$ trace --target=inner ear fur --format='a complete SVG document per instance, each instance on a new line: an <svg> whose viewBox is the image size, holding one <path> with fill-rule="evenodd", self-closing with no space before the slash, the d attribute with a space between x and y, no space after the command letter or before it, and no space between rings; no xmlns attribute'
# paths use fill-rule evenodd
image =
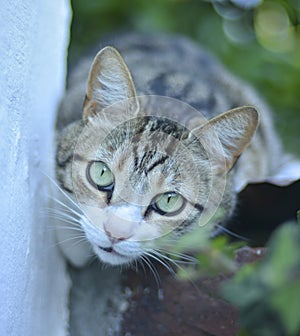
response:
<svg viewBox="0 0 300 336"><path fill-rule="evenodd" d="M134 85L131 74L125 62L119 52L115 48L108 46L99 51L92 64L89 74L86 95L83 108L83 120L86 122L95 115L101 112L101 110L118 102L132 98L127 101L127 109L132 112L137 111L139 106Z"/></svg>
<svg viewBox="0 0 300 336"><path fill-rule="evenodd" d="M233 166L238 158L249 144L251 141L259 123L259 115L255 107L245 106L230 110L210 120L202 126L195 128L192 132L200 141L206 151L207 151L215 171L220 174L228 172Z"/></svg>

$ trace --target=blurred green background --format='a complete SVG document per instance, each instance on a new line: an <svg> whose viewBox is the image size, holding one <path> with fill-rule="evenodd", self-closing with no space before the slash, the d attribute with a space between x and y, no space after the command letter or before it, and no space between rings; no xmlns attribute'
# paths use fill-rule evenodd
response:
<svg viewBox="0 0 300 336"><path fill-rule="evenodd" d="M299 102L300 95L300 0L275 0L271 1L253 0L224 0L212 1L190 0L154 0L150 1L142 0L72 0L73 18L69 56L70 62L76 62L79 56L86 48L99 41L104 34L122 30L180 33L190 37L213 52L233 73L253 84L275 111L275 123L287 149L299 155L300 151L300 106Z"/></svg>

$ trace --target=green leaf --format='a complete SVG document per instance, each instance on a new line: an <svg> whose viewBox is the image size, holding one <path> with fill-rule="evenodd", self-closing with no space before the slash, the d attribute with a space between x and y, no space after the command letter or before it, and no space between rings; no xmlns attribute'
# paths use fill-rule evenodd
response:
<svg viewBox="0 0 300 336"><path fill-rule="evenodd" d="M277 288L283 284L288 282L291 271L298 266L300 262L299 245L300 242L299 237L299 227L292 223L285 224L275 231L269 244L270 250L263 269L261 275L264 280L270 287Z"/></svg>
<svg viewBox="0 0 300 336"><path fill-rule="evenodd" d="M275 336L279 335L296 336L300 329L300 227L294 223L287 223L278 228L272 236L268 244L266 256L259 262L246 265L228 282L223 286L222 291L224 298L235 305L239 308L242 329L250 332L251 335L259 336L266 335Z"/></svg>
<svg viewBox="0 0 300 336"><path fill-rule="evenodd" d="M296 335L300 330L300 278L298 280L292 283L286 283L284 287L272 294L270 301L275 310L277 311L284 325L288 335Z"/></svg>

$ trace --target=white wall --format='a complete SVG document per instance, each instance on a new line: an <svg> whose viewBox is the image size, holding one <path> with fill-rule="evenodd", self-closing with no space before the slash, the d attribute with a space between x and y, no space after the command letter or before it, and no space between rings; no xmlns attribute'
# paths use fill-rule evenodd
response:
<svg viewBox="0 0 300 336"><path fill-rule="evenodd" d="M0 224L0 335L6 336L65 335L66 313L66 304L68 285L64 262L59 253L53 239L49 221L41 214L41 210L48 206L48 183L42 172L53 173L53 160L51 155L53 140L55 111L63 90L65 71L66 50L69 31L69 3L65 0L2 0L0 10Z"/></svg>

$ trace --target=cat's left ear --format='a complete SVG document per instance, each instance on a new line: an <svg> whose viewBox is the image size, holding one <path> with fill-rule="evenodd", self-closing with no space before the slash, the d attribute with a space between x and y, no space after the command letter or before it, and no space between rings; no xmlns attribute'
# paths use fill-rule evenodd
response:
<svg viewBox="0 0 300 336"><path fill-rule="evenodd" d="M214 168L216 173L221 174L227 173L234 165L238 158L249 144L257 128L259 121L259 115L255 108L247 106L236 108L217 116L206 123L195 129L191 132L199 139L210 158L211 163Z"/></svg>
<svg viewBox="0 0 300 336"><path fill-rule="evenodd" d="M119 52L114 47L105 47L97 54L91 67L88 80L86 96L83 108L83 118L86 123L90 118L101 112L102 109L129 98L127 108L133 113L138 111L139 105L136 95L135 87L129 70L125 62Z"/></svg>

